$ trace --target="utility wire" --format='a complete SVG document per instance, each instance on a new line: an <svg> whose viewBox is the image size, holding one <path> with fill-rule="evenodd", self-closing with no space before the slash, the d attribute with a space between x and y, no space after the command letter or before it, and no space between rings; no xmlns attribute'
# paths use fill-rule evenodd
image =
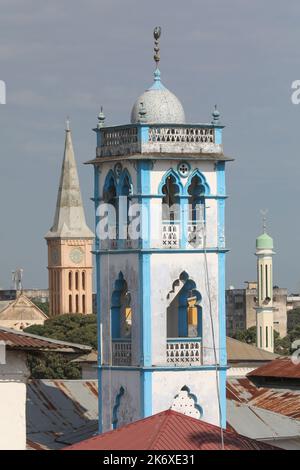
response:
<svg viewBox="0 0 300 470"><path fill-rule="evenodd" d="M212 314L212 305L211 298L210 283L208 269L206 239L206 225L204 222L203 240L204 250L205 272L206 287L209 303L209 310L211 326L212 338L215 363L216 380L217 392L218 402L219 416L220 428L221 446L221 450L224 450L224 434L222 426L222 411L220 399L220 390L219 379L217 359L217 353L215 337L215 333Z"/></svg>

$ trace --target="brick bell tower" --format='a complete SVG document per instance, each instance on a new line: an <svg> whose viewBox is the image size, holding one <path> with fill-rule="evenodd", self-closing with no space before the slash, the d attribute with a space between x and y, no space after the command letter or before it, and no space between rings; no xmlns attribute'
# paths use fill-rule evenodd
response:
<svg viewBox="0 0 300 470"><path fill-rule="evenodd" d="M76 163L75 159L69 122L67 122L65 134L65 146L55 215L53 225L45 237L48 247L49 299L50 297L50 315L54 316L69 313L81 313L88 314L92 313L92 247L94 235L87 225L85 218Z"/></svg>

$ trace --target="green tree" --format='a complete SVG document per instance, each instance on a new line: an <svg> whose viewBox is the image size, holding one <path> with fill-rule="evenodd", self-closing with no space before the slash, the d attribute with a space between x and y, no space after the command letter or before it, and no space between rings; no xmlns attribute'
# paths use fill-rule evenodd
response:
<svg viewBox="0 0 300 470"><path fill-rule="evenodd" d="M289 333L299 326L300 326L300 308L296 308L291 310L287 313L287 329L288 333Z"/></svg>
<svg viewBox="0 0 300 470"><path fill-rule="evenodd" d="M23 330L26 332L60 340L92 346L95 350L97 347L97 326L96 315L92 314L88 315L80 314L66 314L50 318L44 322L44 325L33 325Z"/></svg>
<svg viewBox="0 0 300 470"><path fill-rule="evenodd" d="M69 358L66 357L59 353L42 353L38 355L29 354L27 358L27 363L29 367L31 373L31 377L38 379L80 379L81 377L80 365L71 362Z"/></svg>
<svg viewBox="0 0 300 470"><path fill-rule="evenodd" d="M251 327L246 330L238 330L232 337L240 341L245 342L249 344L256 344L256 327L254 326L252 327Z"/></svg>
<svg viewBox="0 0 300 470"><path fill-rule="evenodd" d="M25 332L55 339L92 346L95 350L97 347L97 326L96 315L70 314L66 314L51 318L45 321L44 325L33 325L25 329ZM71 362L70 356L65 356L59 353L41 353L40 355L28 355L28 363L31 373L31 378L66 379L76 379L80 378L80 366Z"/></svg>

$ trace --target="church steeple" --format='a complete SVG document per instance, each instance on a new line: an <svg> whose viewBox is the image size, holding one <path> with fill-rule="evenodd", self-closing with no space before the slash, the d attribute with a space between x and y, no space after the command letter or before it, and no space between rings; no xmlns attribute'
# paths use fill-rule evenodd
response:
<svg viewBox="0 0 300 470"><path fill-rule="evenodd" d="M74 153L69 123L67 120L64 153L54 221L53 225L45 237L48 245L49 296L50 300L50 316L68 313L92 313L92 247L94 235L86 223L76 163Z"/></svg>
<svg viewBox="0 0 300 470"><path fill-rule="evenodd" d="M89 238L93 237L93 233L88 227L86 223L77 169L73 147L69 121L67 121L65 139L64 156L62 166L59 188L57 200L56 209L53 225L47 234L45 239L52 238Z"/></svg>

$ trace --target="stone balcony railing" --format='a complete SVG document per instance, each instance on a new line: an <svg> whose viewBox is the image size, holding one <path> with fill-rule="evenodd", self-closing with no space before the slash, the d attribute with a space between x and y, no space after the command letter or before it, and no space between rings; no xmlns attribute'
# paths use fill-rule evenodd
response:
<svg viewBox="0 0 300 470"><path fill-rule="evenodd" d="M160 248L165 249L176 249L180 248L181 227L179 221L162 221L161 230ZM190 221L187 225L186 240L187 238L187 248L194 249L204 249L204 240L205 224L204 222L200 223ZM139 249L141 246L141 239L131 239L128 234L128 239L115 239L115 228L110 232L114 233L114 236L101 240L101 249L104 250L131 249ZM159 247L157 243L155 247Z"/></svg>
<svg viewBox="0 0 300 470"><path fill-rule="evenodd" d="M166 353L166 361L169 366L185 366L202 365L202 344L200 338L167 338ZM119 366L128 366L132 365L132 361L131 338L112 339L112 365Z"/></svg>
<svg viewBox="0 0 300 470"><path fill-rule="evenodd" d="M194 125L182 124L165 125L151 124L133 124L125 126L105 127L96 130L98 134L98 138L97 157L118 156L139 153L137 154L150 153L185 153L192 154L196 153L213 154L223 154L223 149L216 134L219 128L213 125L207 124L198 124Z"/></svg>
<svg viewBox="0 0 300 470"><path fill-rule="evenodd" d="M112 342L112 365L125 366L130 366L131 364L132 359L131 348L131 338L123 338L119 339L113 339Z"/></svg>
<svg viewBox="0 0 300 470"><path fill-rule="evenodd" d="M167 340L167 363L177 365L198 365L202 364L202 347L200 338L173 338Z"/></svg>

